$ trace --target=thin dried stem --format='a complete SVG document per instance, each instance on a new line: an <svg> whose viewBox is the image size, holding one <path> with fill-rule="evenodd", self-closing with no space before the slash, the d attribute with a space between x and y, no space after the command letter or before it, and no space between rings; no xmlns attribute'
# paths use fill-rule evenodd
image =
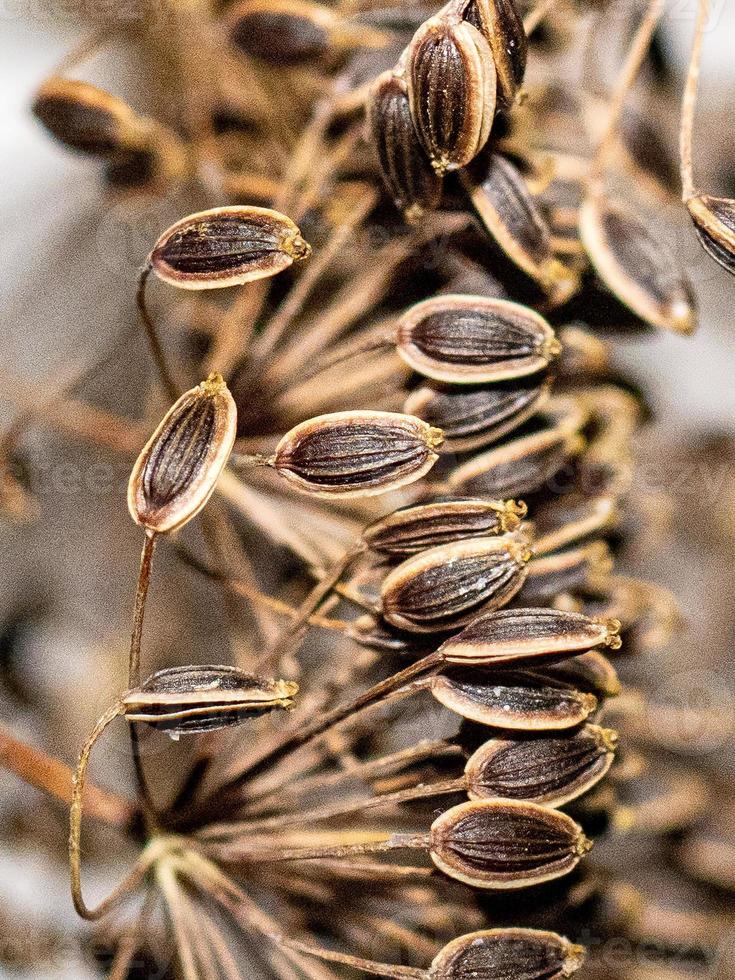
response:
<svg viewBox="0 0 735 980"><path fill-rule="evenodd" d="M148 309L146 298L146 287L151 271L151 267L149 263L144 266L139 275L136 293L136 302L140 316L144 326L150 349L160 380L171 401L177 400L182 390L173 378L157 329Z"/></svg>
<svg viewBox="0 0 735 980"><path fill-rule="evenodd" d="M687 201L696 195L693 166L693 130L700 76L702 51L705 27L710 13L710 0L699 0L697 18L695 26L691 56L683 96L680 126L680 160L683 202Z"/></svg>
<svg viewBox="0 0 735 980"><path fill-rule="evenodd" d="M289 948L326 961L338 963L367 973L397 980L426 980L429 975L426 970L410 967L377 962L357 956L340 953L296 940L281 936L278 940L280 944Z"/></svg>
<svg viewBox="0 0 735 980"><path fill-rule="evenodd" d="M129 687L134 688L140 686L141 676L140 662L141 658L141 642L146 603L150 582L153 558L157 537L154 532L146 531L140 562L139 573L135 597L133 617L133 624L129 654L129 664L128 679Z"/></svg>
<svg viewBox="0 0 735 980"><path fill-rule="evenodd" d="M524 17L523 24L526 35L530 37L543 22L549 12L560 0L540 0Z"/></svg>
<svg viewBox="0 0 735 980"><path fill-rule="evenodd" d="M176 950L184 980L199 980L200 976L192 943L191 926L190 918L183 903L180 887L174 870L175 866L169 861L159 861L156 868L156 881L165 901L176 942Z"/></svg>
<svg viewBox="0 0 735 980"><path fill-rule="evenodd" d="M210 846L211 852L221 859L229 862L256 863L329 859L340 859L356 856L388 853L397 850L426 850L430 845L430 836L426 834L390 834L378 840L366 835L365 840L343 844L337 843L318 846L274 847L269 848L266 843L246 844L242 841Z"/></svg>

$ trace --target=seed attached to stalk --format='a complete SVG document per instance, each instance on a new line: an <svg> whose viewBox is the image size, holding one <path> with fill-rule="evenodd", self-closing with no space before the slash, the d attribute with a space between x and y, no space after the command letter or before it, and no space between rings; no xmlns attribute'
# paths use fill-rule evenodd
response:
<svg viewBox="0 0 735 980"><path fill-rule="evenodd" d="M207 665L168 668L155 673L138 688L127 692L122 699L126 719L130 722L143 722L176 738L181 735L211 731L237 724L277 708L289 708L293 703L293 698L298 691L298 685L292 682L254 677L232 666Z"/></svg>
<svg viewBox="0 0 735 980"><path fill-rule="evenodd" d="M478 29L490 46L497 75L497 111L506 111L513 105L525 75L528 51L528 41L522 20L513 0L470 0L464 4L463 19Z"/></svg>
<svg viewBox="0 0 735 980"><path fill-rule="evenodd" d="M438 458L436 451L443 439L441 431L416 418L396 413L369 411L347 411L324 415L305 421L286 434L278 445L271 461L276 470L303 492L323 497L368 496L386 493L421 479L431 468Z"/></svg>
<svg viewBox="0 0 735 980"><path fill-rule="evenodd" d="M535 804L510 801L483 801L460 804L445 812L432 823L430 855L437 867L450 876L478 888L513 889L528 887L558 878L572 871L592 846L579 825L565 814Z"/></svg>
<svg viewBox="0 0 735 980"><path fill-rule="evenodd" d="M440 174L466 165L478 154L487 141L495 113L496 87L496 73L491 49L482 34L470 24L462 22L456 14L441 14L427 20L415 34L405 54L405 64L411 111L417 134L435 170Z"/></svg>
<svg viewBox="0 0 735 980"><path fill-rule="evenodd" d="M447 944L434 959L428 972L427 980L519 980L562 980L571 976L584 964L584 949L551 932L519 928L498 928L470 933L460 937Z"/></svg>
<svg viewBox="0 0 735 980"><path fill-rule="evenodd" d="M382 614L389 623L398 628L414 632L431 632L449 629L466 623L481 610L496 609L510 601L522 586L527 574L527 568L531 553L526 542L510 537L476 538L431 548L407 559L387 575L381 587Z"/></svg>
<svg viewBox="0 0 735 980"><path fill-rule="evenodd" d="M445 383L477 384L519 378L545 369L561 349L552 329L543 317L527 307L504 300L465 295L444 295L420 302L405 312L399 320L397 336L398 352L410 367L421 374Z"/></svg>
<svg viewBox="0 0 735 980"><path fill-rule="evenodd" d="M735 276L735 199L714 197L710 195L701 194L686 201L686 205L700 242L705 251L729 273Z"/></svg>
<svg viewBox="0 0 735 980"><path fill-rule="evenodd" d="M59 77L52 77L43 84L36 94L33 105L33 112L38 119L54 137L71 149L94 156L112 157L138 147L141 141L142 133L138 117L125 102L86 82Z"/></svg>

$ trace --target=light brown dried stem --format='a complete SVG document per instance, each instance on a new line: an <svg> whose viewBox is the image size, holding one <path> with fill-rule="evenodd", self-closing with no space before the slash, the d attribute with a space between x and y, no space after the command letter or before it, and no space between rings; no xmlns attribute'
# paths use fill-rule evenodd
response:
<svg viewBox="0 0 735 980"><path fill-rule="evenodd" d="M682 200L686 202L696 195L693 166L693 139L694 123L701 68L702 50L705 28L710 12L710 0L699 0L690 61L683 96L680 126L680 161L682 188Z"/></svg>
<svg viewBox="0 0 735 980"><path fill-rule="evenodd" d="M184 980L199 980L200 976L192 943L192 933L190 916L183 902L180 886L177 879L174 864L169 861L159 861L156 867L156 881L164 899L175 938L175 947Z"/></svg>
<svg viewBox="0 0 735 980"><path fill-rule="evenodd" d="M149 590L153 558L157 537L156 533L146 530L141 556L139 572L135 596L133 616L133 624L129 654L128 686L132 688L139 687L141 680L141 642L147 596Z"/></svg>
<svg viewBox="0 0 735 980"><path fill-rule="evenodd" d="M109 971L108 980L128 980L132 960L138 950L150 917L157 900L157 894L154 889L149 887L141 909L135 919L124 932L118 944L116 952Z"/></svg>
<svg viewBox="0 0 735 980"><path fill-rule="evenodd" d="M366 833L363 840L313 846L303 845L292 847L287 847L280 845L269 847L267 841L250 838L247 843L243 840L210 845L207 851L221 860L246 864L329 859L340 859L356 856L391 853L396 850L428 850L431 842L430 835L425 833L394 833L376 837L381 831Z"/></svg>
<svg viewBox="0 0 735 980"><path fill-rule="evenodd" d="M527 13L523 20L523 24L526 35L530 37L543 22L549 12L560 0L539 0L535 6Z"/></svg>
<svg viewBox="0 0 735 980"><path fill-rule="evenodd" d="M150 263L146 263L140 272L136 292L136 302L139 313L144 326L150 349L160 380L168 396L172 402L176 401L183 390L176 382L172 374L155 324L148 309L146 295L147 283L152 269Z"/></svg>

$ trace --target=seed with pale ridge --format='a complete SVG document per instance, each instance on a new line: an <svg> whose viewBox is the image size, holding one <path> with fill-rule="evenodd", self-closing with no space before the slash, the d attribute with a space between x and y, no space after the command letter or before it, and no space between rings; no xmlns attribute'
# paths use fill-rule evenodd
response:
<svg viewBox="0 0 735 980"><path fill-rule="evenodd" d="M528 42L523 23L513 0L471 0L464 6L463 19L478 29L490 45L497 74L497 109L503 111L509 109L515 100L525 74L528 50Z"/></svg>
<svg viewBox="0 0 735 980"><path fill-rule="evenodd" d="M377 495L400 488L421 478L429 471L438 458L436 451L442 440L442 432L417 418L396 413L369 411L348 411L324 415L305 421L286 434L278 445L271 462L278 472L304 492L325 497Z"/></svg>
<svg viewBox="0 0 735 980"><path fill-rule="evenodd" d="M524 583L531 554L525 541L508 536L471 539L431 548L407 559L385 577L381 590L382 613L385 619L397 628L419 632L439 631L463 625L483 609L496 609L510 601Z"/></svg>
<svg viewBox="0 0 735 980"><path fill-rule="evenodd" d="M561 593L568 592L576 593L592 587L611 573L613 565L610 549L605 541L596 540L579 547L535 558L529 565L529 575L524 597L528 601L538 605L543 598L548 600Z"/></svg>
<svg viewBox="0 0 735 980"><path fill-rule="evenodd" d="M556 664L544 666L540 673L549 678L609 697L618 696L621 691L621 684L616 671L609 659L597 650L592 650L586 653L575 656Z"/></svg>
<svg viewBox="0 0 735 980"><path fill-rule="evenodd" d="M192 519L204 506L214 490L218 478L231 453L236 433L237 412L234 400L220 374L211 374L208 379L181 396L168 412L142 451L132 470L128 487L128 505L132 518L139 524L156 533L173 531Z"/></svg>
<svg viewBox="0 0 735 980"><path fill-rule="evenodd" d="M428 972L427 980L562 980L574 974L584 963L584 949L553 932L519 928L498 928L474 932L459 937L446 945L434 959Z"/></svg>
<svg viewBox="0 0 735 980"><path fill-rule="evenodd" d="M561 350L551 327L539 314L529 308L510 301L470 295L442 295L419 303L408 309L399 319L397 334L398 353L409 366L421 374L445 383L477 384L517 378L543 370Z"/></svg>
<svg viewBox="0 0 735 980"><path fill-rule="evenodd" d="M290 66L321 57L330 51L330 35L337 23L337 17L328 7L305 0L246 0L227 9L226 27L230 43L238 50L244 54L271 64Z"/></svg>
<svg viewBox="0 0 735 980"><path fill-rule="evenodd" d="M137 116L125 102L86 82L64 78L54 77L46 81L36 94L33 105L33 113L54 137L72 149L92 155L111 156L129 150L139 144L142 137L141 127Z"/></svg>
<svg viewBox="0 0 735 980"><path fill-rule="evenodd" d="M159 278L177 287L197 290L226 287L272 276L309 255L312 248L303 239L296 225L286 216L270 209L251 206L231 206L215 208L190 215L176 223L160 236L149 256L149 263Z"/></svg>
<svg viewBox="0 0 735 980"><path fill-rule="evenodd" d="M703 194L687 200L686 204L700 242L705 251L729 273L735 276L735 200Z"/></svg>
<svg viewBox="0 0 735 980"><path fill-rule="evenodd" d="M527 887L558 878L572 871L592 846L579 825L566 814L536 804L511 801L479 801L460 804L447 811L435 820L430 829L430 854L437 867L449 876L478 888L513 889Z"/></svg>

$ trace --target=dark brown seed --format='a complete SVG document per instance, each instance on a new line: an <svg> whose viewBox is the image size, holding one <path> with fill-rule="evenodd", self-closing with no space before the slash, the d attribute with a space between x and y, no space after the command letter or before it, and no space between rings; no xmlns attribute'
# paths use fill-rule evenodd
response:
<svg viewBox="0 0 735 980"><path fill-rule="evenodd" d="M190 215L169 228L157 241L149 257L152 269L160 278L174 286L190 289L209 289L235 285L274 275L310 254L311 249L301 236L298 228L288 217L269 209L247 206L231 206L212 209Z"/></svg>
<svg viewBox="0 0 735 980"><path fill-rule="evenodd" d="M466 165L477 155L487 141L494 116L496 92L496 73L491 49L482 34L469 23L463 23L457 16L439 15L428 19L415 34L406 52L405 61L411 112L417 134L434 168L440 173Z"/></svg>
<svg viewBox="0 0 735 980"><path fill-rule="evenodd" d="M628 209L609 203L600 194L589 194L580 209L579 228L583 244L599 276L620 301L646 323L652 326L686 334L693 332L696 326L696 310L690 284L662 243L640 219Z"/></svg>
<svg viewBox="0 0 735 980"><path fill-rule="evenodd" d="M274 65L290 66L322 57L330 51L330 35L336 24L336 17L328 7L303 0L246 0L228 9L227 18L227 29L230 43L243 54Z"/></svg>
<svg viewBox="0 0 735 980"><path fill-rule="evenodd" d="M510 501L493 501L469 498L444 500L432 503L415 505L397 510L367 527L363 533L363 539L371 549L392 556L407 556L441 545L464 539L497 535L517 530L523 517L527 515L527 507L522 502Z"/></svg>
<svg viewBox="0 0 735 980"><path fill-rule="evenodd" d="M520 608L492 612L477 617L459 633L446 640L439 649L445 662L486 666L530 664L545 659L561 659L572 654L602 645L617 650L621 644L619 635L620 623L616 620L597 620L579 613L543 608Z"/></svg>
<svg viewBox="0 0 735 980"><path fill-rule="evenodd" d="M584 949L551 932L518 928L499 928L470 933L454 940L444 947L433 961L427 975L427 980L562 980L574 974L584 963Z"/></svg>
<svg viewBox="0 0 735 980"><path fill-rule="evenodd" d="M702 194L690 199L686 203L699 240L705 251L729 273L735 276L735 200Z"/></svg>
<svg viewBox="0 0 735 980"><path fill-rule="evenodd" d="M523 23L513 0L469 0L464 9L463 19L477 28L490 45L497 74L497 107L499 111L506 111L513 105L525 74L528 50L528 42Z"/></svg>
<svg viewBox="0 0 735 980"><path fill-rule="evenodd" d="M366 411L348 411L324 415L305 421L286 434L277 446L272 462L277 471L304 492L327 497L377 495L407 485L423 477L439 458L435 451L442 442L442 432L414 417L394 413Z"/></svg>
<svg viewBox="0 0 735 980"><path fill-rule="evenodd" d="M539 314L527 307L504 300L465 295L443 295L419 303L408 309L399 319L397 334L398 353L411 368L424 375L445 383L475 384L513 379L543 370L561 350L551 327Z"/></svg>
<svg viewBox="0 0 735 980"><path fill-rule="evenodd" d="M380 75L373 85L368 102L369 121L373 142L376 148L381 174L387 190L395 204L410 224L419 221L426 211L434 210L440 202L442 191L442 179L431 165L416 134L411 116L405 80L392 70Z"/></svg>
<svg viewBox="0 0 735 980"><path fill-rule="evenodd" d="M182 526L199 512L212 494L219 476L230 455L234 443L237 421L237 409L226 384L218 374L212 374L206 381L182 395L166 415L140 454L131 473L128 488L128 505L132 518L139 524L156 533L169 532Z"/></svg>
<svg viewBox="0 0 735 980"><path fill-rule="evenodd" d="M417 389L409 395L404 405L404 410L444 430L445 441L441 451L446 453L463 452L482 447L514 430L544 406L548 399L551 384L549 379L539 374L533 376L471 389L441 389L425 386Z"/></svg>
<svg viewBox="0 0 735 980"><path fill-rule="evenodd" d="M138 119L130 107L121 100L98 88L85 82L63 78L50 78L37 92L33 105L33 113L53 136L70 148L90 155L111 156L131 149L140 141L141 135Z"/></svg>
<svg viewBox="0 0 735 980"><path fill-rule="evenodd" d="M386 576L381 589L382 612L385 619L397 628L418 632L431 632L449 629L467 622L481 610L498 608L508 602L522 586L530 556L527 542L509 537L488 537L456 542L426 550L406 560Z"/></svg>
<svg viewBox="0 0 735 980"><path fill-rule="evenodd" d="M480 747L470 758L465 769L470 799L510 799L538 803L556 807L576 798L600 781L609 770L614 758L617 736L615 732L589 724L575 732L562 735L537 737L507 736L490 740Z"/></svg>
<svg viewBox="0 0 735 980"><path fill-rule="evenodd" d="M476 668L450 668L431 678L431 693L436 700L461 717L492 727L525 731L563 730L584 722L597 708L598 702L595 696L575 690L567 684L562 684L527 671L517 672L484 671Z"/></svg>
<svg viewBox="0 0 735 980"><path fill-rule="evenodd" d="M140 687L124 695L125 716L129 722L144 722L176 738L182 734L194 734L233 725L276 708L291 707L293 697L298 691L298 685L292 682L254 677L232 666L208 665L175 667L159 671L146 680Z"/></svg>
<svg viewBox="0 0 735 980"><path fill-rule="evenodd" d="M444 813L432 823L430 853L437 867L451 877L480 888L511 889L527 887L557 878L571 872L592 846L579 825L564 813L534 804L511 801L483 801L459 804Z"/></svg>

